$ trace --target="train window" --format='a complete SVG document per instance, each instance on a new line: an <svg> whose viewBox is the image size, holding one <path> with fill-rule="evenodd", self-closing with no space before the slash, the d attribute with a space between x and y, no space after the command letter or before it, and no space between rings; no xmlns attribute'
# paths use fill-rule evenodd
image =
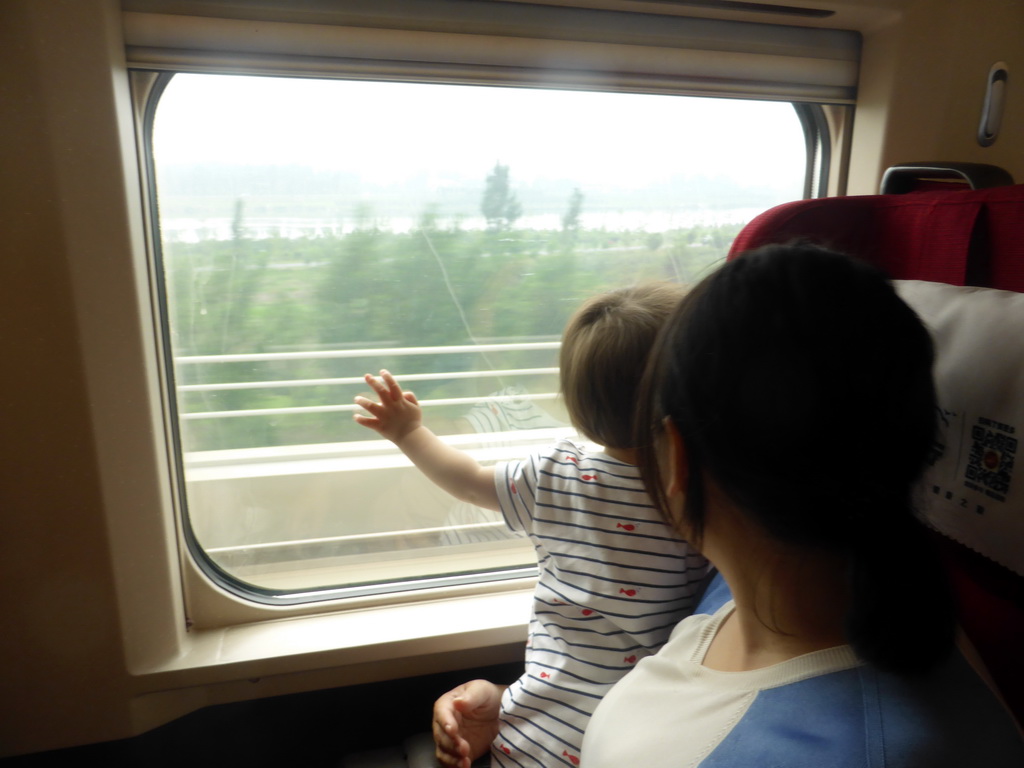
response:
<svg viewBox="0 0 1024 768"><path fill-rule="evenodd" d="M387 367L417 393L433 430L486 462L523 457L534 446L572 432L558 398L557 351L562 324L583 297L647 277L691 282L721 260L738 229L760 210L803 195L809 173L805 120L790 103L651 94L408 82L194 74L165 75L150 131L158 231L156 241L186 534L197 561L224 586L258 600L288 602L507 578L531 572L535 562L529 543L507 534L498 516L454 501L430 485L392 446L352 421L354 395L367 391L361 374Z"/></svg>

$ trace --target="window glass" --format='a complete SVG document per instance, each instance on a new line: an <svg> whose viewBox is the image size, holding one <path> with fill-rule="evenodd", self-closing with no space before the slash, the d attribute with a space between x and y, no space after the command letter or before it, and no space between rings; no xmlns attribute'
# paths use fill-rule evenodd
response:
<svg viewBox="0 0 1024 768"><path fill-rule="evenodd" d="M498 577L535 563L531 546L507 533L498 515L458 503L430 485L391 445L352 421L354 395L369 394L361 375L387 367L418 395L429 427L485 462L524 457L533 447L572 433L558 396L557 347L563 324L582 299L596 292L649 278L694 281L722 260L735 234L754 214L802 195L806 168L804 135L792 104L671 96L460 85L178 74L161 94L152 127L161 266L187 520L195 545L222 576L265 593L312 593L334 587L371 591Z"/></svg>

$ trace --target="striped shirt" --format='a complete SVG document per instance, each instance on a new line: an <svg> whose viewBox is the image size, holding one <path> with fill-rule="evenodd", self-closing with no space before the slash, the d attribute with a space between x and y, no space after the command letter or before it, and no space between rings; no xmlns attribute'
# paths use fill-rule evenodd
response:
<svg viewBox="0 0 1024 768"><path fill-rule="evenodd" d="M497 465L495 479L502 514L510 528L528 534L536 548L541 575L535 592L524 675L504 692L499 734L491 748L493 767L577 765L586 723L604 694L642 659L658 651L680 620L691 613L708 563L665 524L647 497L637 468L600 453L588 453L566 439L523 461Z"/></svg>

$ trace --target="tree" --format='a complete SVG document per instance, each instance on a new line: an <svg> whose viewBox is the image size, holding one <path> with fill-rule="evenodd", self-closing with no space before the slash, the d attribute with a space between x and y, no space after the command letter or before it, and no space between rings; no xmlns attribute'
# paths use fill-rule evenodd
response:
<svg viewBox="0 0 1024 768"><path fill-rule="evenodd" d="M245 201L243 197L238 197L235 201L233 218L231 227L232 231L232 238L234 242L239 243L244 240L246 236L245 217Z"/></svg>
<svg viewBox="0 0 1024 768"><path fill-rule="evenodd" d="M581 211L583 198L583 194L577 186L573 191L569 199L568 208L562 219L562 228L565 233L574 233L578 231L580 223L579 219Z"/></svg>
<svg viewBox="0 0 1024 768"><path fill-rule="evenodd" d="M522 207L514 193L510 191L509 178L509 167L496 163L494 169L487 177L485 189L481 203L481 210L486 220L488 229L494 231L507 231L522 214Z"/></svg>

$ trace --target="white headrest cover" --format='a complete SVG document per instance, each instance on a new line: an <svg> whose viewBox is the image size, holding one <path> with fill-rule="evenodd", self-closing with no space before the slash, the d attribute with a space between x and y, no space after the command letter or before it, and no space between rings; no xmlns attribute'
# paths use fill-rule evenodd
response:
<svg viewBox="0 0 1024 768"><path fill-rule="evenodd" d="M1015 477L1014 468L1024 424L1024 294L983 288L960 287L919 281L893 281L898 292L931 330L936 348L935 378L940 407L939 444L940 455L927 473L918 501L925 518L940 531L1024 576L1024 476Z"/></svg>

